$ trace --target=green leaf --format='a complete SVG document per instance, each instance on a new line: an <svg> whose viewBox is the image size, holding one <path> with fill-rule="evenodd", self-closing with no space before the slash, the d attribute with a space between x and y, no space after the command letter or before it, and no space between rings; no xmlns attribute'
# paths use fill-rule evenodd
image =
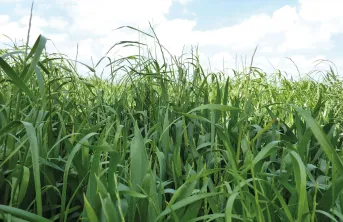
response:
<svg viewBox="0 0 343 222"><path fill-rule="evenodd" d="M36 102L37 100L35 96L34 95L24 83L22 80L12 68L0 57L0 68L2 68L7 75L12 81L15 85L28 95L32 100Z"/></svg>
<svg viewBox="0 0 343 222"><path fill-rule="evenodd" d="M138 128L137 122L136 124L135 122L134 131L134 138L132 139L130 153L131 162L130 173L130 179L132 186L135 191L139 191L139 187L142 183L143 179L147 172L148 168L148 158L145 150L145 146L142 135L141 134Z"/></svg>
<svg viewBox="0 0 343 222"><path fill-rule="evenodd" d="M296 186L298 197L298 216L297 221L302 221L303 215L305 215L309 212L308 205L307 197L306 184L306 172L305 167L302 161L300 156L294 151L289 151L293 161L294 172L296 180ZM304 221L309 221L309 217Z"/></svg>
<svg viewBox="0 0 343 222"><path fill-rule="evenodd" d="M318 203L318 209L322 210L323 211L329 211L335 202L336 199L342 191L343 189L343 177L340 177L334 180L336 181L331 185L329 189L327 189Z"/></svg>
<svg viewBox="0 0 343 222"><path fill-rule="evenodd" d="M195 111L207 109L211 110L228 111L241 111L241 109L239 108L234 107L226 105L216 104L204 104L206 105L197 106L199 107L195 108L188 112L189 113L195 112Z"/></svg>
<svg viewBox="0 0 343 222"><path fill-rule="evenodd" d="M213 193L209 193L199 194L194 195L181 200L172 205L171 205L159 215L155 221L159 221L157 220L171 213L171 209L172 210L174 211L200 200L222 194L221 192L215 193L214 191Z"/></svg>
<svg viewBox="0 0 343 222"><path fill-rule="evenodd" d="M231 222L232 220L232 210L234 202L236 198L239 193L236 192L236 193L231 194L228 200L227 199L227 203L225 211L225 221L227 222Z"/></svg>
<svg viewBox="0 0 343 222"><path fill-rule="evenodd" d="M120 193L124 195L127 195L132 197L141 198L145 198L149 197L145 195L137 192L133 190L121 190Z"/></svg>
<svg viewBox="0 0 343 222"><path fill-rule="evenodd" d="M32 124L27 122L22 121L21 123L23 124L26 130L27 134L30 144L30 150L32 162L35 191L36 202L38 215L42 216L42 205L41 184L40 176L39 159L39 150L38 143L35 130Z"/></svg>
<svg viewBox="0 0 343 222"><path fill-rule="evenodd" d="M68 180L69 170L71 166L73 159L78 151L81 149L81 144L85 141L89 139L91 137L97 134L98 133L89 133L82 138L79 143L77 143L70 154L69 154L67 162L65 168L63 176L62 196L61 199L61 214L60 221L62 222L64 217L66 217L66 215L64 215L65 211L66 204L67 198L67 184ZM87 212L88 214L88 209Z"/></svg>
<svg viewBox="0 0 343 222"><path fill-rule="evenodd" d="M51 222L51 221L45 218L27 211L25 210L20 209L4 205L0 205L0 212L7 213L12 215L18 218L29 221L36 222Z"/></svg>
<svg viewBox="0 0 343 222"><path fill-rule="evenodd" d="M327 212L320 210L316 210L316 214L317 213L324 215L332 221L337 222L339 222L335 219L336 218Z"/></svg>
<svg viewBox="0 0 343 222"><path fill-rule="evenodd" d="M27 192L27 188L29 183L30 177L30 173L29 168L28 168L25 166L23 166L23 175L20 186L18 198L17 202L18 206L20 205L25 196Z"/></svg>
<svg viewBox="0 0 343 222"><path fill-rule="evenodd" d="M25 81L31 77L31 72L32 74L39 61L41 55L45 47L47 40L44 36L40 35L39 35L27 58L31 58L29 57L33 56L29 67L28 70L24 71L20 77ZM38 81L38 82L40 81L38 76L37 75Z"/></svg>
<svg viewBox="0 0 343 222"><path fill-rule="evenodd" d="M308 125L311 129L314 135L320 144L322 149L326 155L337 169L338 173L342 176L343 176L343 164L341 159L338 155L336 151L325 134L323 130L318 124L311 116L309 112L306 111L301 108L294 105L291 106L305 119L305 120Z"/></svg>
<svg viewBox="0 0 343 222"><path fill-rule="evenodd" d="M83 195L84 197L85 208L87 212L87 215L90 221L93 222L98 222L98 219L94 210L90 205L85 195Z"/></svg>
<svg viewBox="0 0 343 222"><path fill-rule="evenodd" d="M102 206L102 209L107 220L105 221L120 221L120 218L114 205L108 192L107 195L104 197L100 197L101 202Z"/></svg>

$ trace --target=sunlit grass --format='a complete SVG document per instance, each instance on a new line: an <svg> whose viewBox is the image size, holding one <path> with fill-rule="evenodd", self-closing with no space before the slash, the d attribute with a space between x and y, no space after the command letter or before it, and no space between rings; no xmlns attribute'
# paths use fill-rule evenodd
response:
<svg viewBox="0 0 343 222"><path fill-rule="evenodd" d="M342 135L342 82L332 68L326 72L321 83L309 78L292 81L280 72L269 76L261 70L250 66L243 70L236 70L230 78L222 73L208 73L203 70L196 52L180 58L171 57L159 44L166 62L158 62L156 57L139 55L115 60L107 68L110 73L108 80L100 78L92 67L86 67L93 73L88 77L80 77L75 68L75 62L56 54L50 55L44 52L46 41L45 36L39 36L34 46L25 54L25 46L14 46L13 50L0 50L0 218L6 221L75 221L85 219L92 221L333 221L342 221L343 190ZM126 74L114 85L119 72Z"/></svg>

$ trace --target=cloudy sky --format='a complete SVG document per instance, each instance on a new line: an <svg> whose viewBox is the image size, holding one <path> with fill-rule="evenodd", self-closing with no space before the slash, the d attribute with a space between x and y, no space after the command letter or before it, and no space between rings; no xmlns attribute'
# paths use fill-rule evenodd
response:
<svg viewBox="0 0 343 222"><path fill-rule="evenodd" d="M173 54L181 55L183 46L198 45L201 60L206 67L211 67L213 71L224 68L236 68L236 59L246 56L249 62L257 44L258 49L253 63L268 72L272 72L276 68L293 75L297 75L296 69L288 58L292 59L303 73L308 72L316 68L314 62L319 59L326 59L335 63L339 72L343 73L343 12L343 0L291 0L285 1L263 0L113 0L36 0L34 5L32 25L32 42L40 33L53 41L59 51L75 58L77 44L79 44L79 59L89 64L91 56L95 62L104 55L111 46L117 42L124 40L136 40L143 37L133 31L125 30L112 31L121 26L129 25L151 33L149 22L153 25L155 31L161 43ZM29 20L31 1L27 0L0 0L0 47L9 43L4 34L16 40L25 39ZM117 57L135 53L135 48L113 51ZM51 53L56 50L50 40L48 49Z"/></svg>

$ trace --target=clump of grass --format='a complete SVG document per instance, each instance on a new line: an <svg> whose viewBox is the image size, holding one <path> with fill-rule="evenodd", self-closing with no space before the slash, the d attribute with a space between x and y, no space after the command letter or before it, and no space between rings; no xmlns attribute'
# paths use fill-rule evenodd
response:
<svg viewBox="0 0 343 222"><path fill-rule="evenodd" d="M75 68L75 63L67 58L44 52L46 41L45 36L39 36L32 48L25 54L25 47L14 46L13 50L0 50L0 188L0 219L8 221L75 221L86 219L93 221L333 221L343 220L342 211L343 166L342 159L342 83L333 69L328 70L322 83L310 79L290 80L279 72L274 75L268 75L261 70L252 66L242 71L236 70L231 78L221 73L207 73L203 70L196 52L179 58L173 57L158 43L164 57L161 63L151 56L138 55L111 61L109 79L100 79L93 68L88 67L93 74L89 77L80 77ZM114 83L118 73L124 74L120 81Z"/></svg>

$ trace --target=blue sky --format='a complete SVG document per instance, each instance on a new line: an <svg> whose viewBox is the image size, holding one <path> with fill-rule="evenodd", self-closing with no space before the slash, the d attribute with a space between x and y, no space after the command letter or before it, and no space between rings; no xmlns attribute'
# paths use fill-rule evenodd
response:
<svg viewBox="0 0 343 222"><path fill-rule="evenodd" d="M241 1L233 0L216 0L212 1L204 0L198 0L194 1L190 1L187 5L187 9L192 12L198 16L183 14L183 5L179 3L172 6L170 12L166 17L170 19L184 18L193 19L197 19L198 23L197 24L196 29L201 30L205 30L219 28L225 26L231 26L236 24L240 22L244 19L249 17L254 14L265 13L271 14L272 12L285 5L285 1L265 0L260 1L258 0L245 0ZM296 6L298 1L294 0L290 0L286 3L292 6Z"/></svg>
<svg viewBox="0 0 343 222"><path fill-rule="evenodd" d="M92 58L95 62L104 55L109 47L121 40L138 40L138 34L129 30L112 31L117 27L125 25L134 26L151 33L148 22L151 22L162 44L172 53L176 55L181 55L183 47L187 50L192 45L199 45L200 58L205 67L210 67L214 71L222 69L224 63L224 69L236 68L236 57L245 57L250 58L257 44L258 50L254 60L256 65L268 72L274 72L273 67L297 76L295 68L287 58L292 58L304 74L316 68L313 62L318 59L328 59L336 64L339 72L343 71L343 44L340 40L343 35L343 13L339 10L343 8L343 0L292 0L286 1L264 0L210 0L97 0L36 0L33 12L32 42L40 33L50 39L47 48L49 52L57 51L75 57L77 44L79 44L79 60L90 64ZM0 34L5 34L14 39L25 39L30 11L31 1L27 0L0 0ZM124 48L110 54L115 58L136 53L135 48ZM0 45L9 43L5 37L0 36ZM150 39L144 39L150 47L155 47Z"/></svg>

